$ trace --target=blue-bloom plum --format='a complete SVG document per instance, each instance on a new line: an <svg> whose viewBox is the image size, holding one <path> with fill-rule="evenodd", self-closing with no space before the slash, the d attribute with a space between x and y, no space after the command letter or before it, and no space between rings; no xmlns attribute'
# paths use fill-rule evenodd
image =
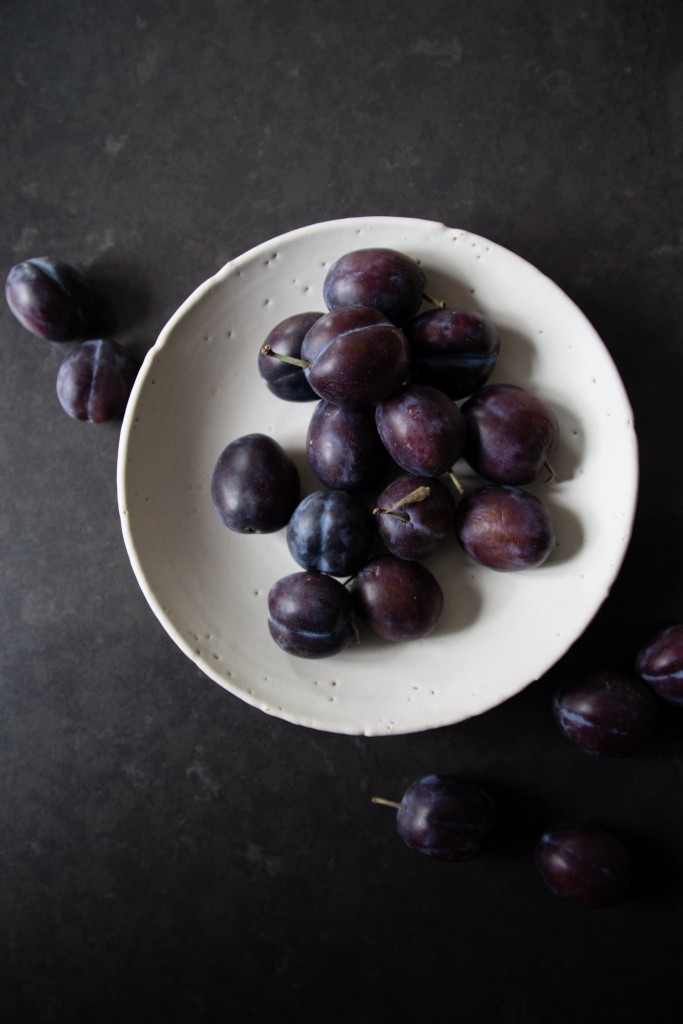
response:
<svg viewBox="0 0 683 1024"><path fill-rule="evenodd" d="M412 560L406 560L387 554L370 559L355 576L351 585L357 615L374 632L383 639L391 641L416 640L426 636L436 627L443 610L443 592L436 578L422 563Z"/></svg>
<svg viewBox="0 0 683 1024"><path fill-rule="evenodd" d="M81 273L64 261L40 257L26 260L12 267L6 280L6 300L11 311L24 328L35 335L51 341L71 341L79 339L85 335L92 316L93 299L90 287Z"/></svg>
<svg viewBox="0 0 683 1024"><path fill-rule="evenodd" d="M560 729L567 738L587 753L608 756L626 756L634 753L653 737L656 728L659 707L655 697L641 681L617 671L601 670L563 683L555 692L553 700L553 714Z"/></svg>
<svg viewBox="0 0 683 1024"><path fill-rule="evenodd" d="M505 485L489 484L467 493L457 506L455 517L456 536L467 555L479 564L498 571L514 571L537 567L546 561L556 543L556 532L552 516L546 504L533 494L521 488Z"/></svg>
<svg viewBox="0 0 683 1024"><path fill-rule="evenodd" d="M269 631L276 644L287 653L304 658L322 658L339 653L349 646L356 636L352 616L352 600L347 590L337 579L318 572L296 572L278 580L271 588L268 595Z"/></svg>
<svg viewBox="0 0 683 1024"><path fill-rule="evenodd" d="M299 500L300 492L300 478L295 464L279 443L267 435L254 433L237 438L227 445L216 462L211 479L211 498L214 509L220 520L229 528L240 533L268 533L277 531L286 525Z"/></svg>
<svg viewBox="0 0 683 1024"><path fill-rule="evenodd" d="M438 479L404 474L389 483L379 495L374 510L376 529L388 552L400 558L418 560L425 558L436 550L452 529L455 511L455 503L451 493Z"/></svg>
<svg viewBox="0 0 683 1024"><path fill-rule="evenodd" d="M308 427L306 449L309 462L318 479L331 489L353 492L365 490L379 481L390 465L390 458L377 432L374 406L340 406L322 399L315 408Z"/></svg>
<svg viewBox="0 0 683 1024"><path fill-rule="evenodd" d="M631 870L629 854L617 838L603 829L580 822L560 823L548 829L539 839L535 851L535 863L540 876L556 896L570 903L587 908L607 908L622 902L628 893Z"/></svg>
<svg viewBox="0 0 683 1024"><path fill-rule="evenodd" d="M57 374L56 389L59 402L66 413L74 419L87 422L100 423L122 418L139 367L137 361L120 345L110 340L100 339L81 342L74 347L63 360Z"/></svg>
<svg viewBox="0 0 683 1024"><path fill-rule="evenodd" d="M467 437L464 453L465 460L482 477L496 483L522 485L530 483L536 479L545 467L551 477L553 472L548 459L559 443L559 425L555 412L535 395L520 386L509 384L490 384L481 388L461 407L467 426Z"/></svg>
<svg viewBox="0 0 683 1024"><path fill-rule="evenodd" d="M416 475L437 477L449 471L462 453L466 439L466 427L460 408L451 399L438 389L425 385L406 385L378 403L376 410L376 419L379 435L392 458L405 472Z"/></svg>
<svg viewBox="0 0 683 1024"><path fill-rule="evenodd" d="M286 318L274 327L269 333L259 351L257 363L259 373L272 393L283 400L295 402L316 401L318 397L309 384L302 367L286 360L273 358L267 353L271 351L283 356L299 359L303 340L307 332L323 314L319 312L302 312Z"/></svg>
<svg viewBox="0 0 683 1024"><path fill-rule="evenodd" d="M456 307L424 310L412 323L404 327L411 351L411 382L437 387L454 399L465 398L483 386L495 367L500 348L500 338L495 326L477 311Z"/></svg>
<svg viewBox="0 0 683 1024"><path fill-rule="evenodd" d="M426 275L417 262L403 253L388 248L369 248L352 251L343 255L329 268L323 286L323 296L328 309L333 310L342 307L362 306L377 309L383 313L398 326L404 325L416 315L422 303L427 283Z"/></svg>
<svg viewBox="0 0 683 1024"><path fill-rule="evenodd" d="M290 553L296 562L305 569L324 572L334 576L350 576L362 567L369 555L374 535L372 517L366 505L354 494L338 490L326 491L320 490L307 495L296 507L287 525L287 541Z"/></svg>
<svg viewBox="0 0 683 1024"><path fill-rule="evenodd" d="M474 782L450 775L431 774L413 782L405 792L400 803L375 797L372 802L397 807L396 824L399 835L410 849L427 857L448 862L465 862L480 854L488 841L496 822L495 804L489 794Z"/></svg>
<svg viewBox="0 0 683 1024"><path fill-rule="evenodd" d="M683 624L676 624L658 632L639 652L636 659L636 670L641 679L661 698L674 705L683 706Z"/></svg>

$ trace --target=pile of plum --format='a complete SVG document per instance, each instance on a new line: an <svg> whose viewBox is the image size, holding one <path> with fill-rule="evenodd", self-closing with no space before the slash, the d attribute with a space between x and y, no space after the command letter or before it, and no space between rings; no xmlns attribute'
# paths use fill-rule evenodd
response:
<svg viewBox="0 0 683 1024"><path fill-rule="evenodd" d="M552 699L553 714L561 733L585 755L601 758L623 758L632 756L653 739L662 707L683 707L683 624L677 623L658 631L637 651L631 673L602 669L564 681L556 689ZM489 792L473 781L459 776L429 774L410 784L399 801L373 796L373 802L396 809L396 831L409 849L429 858L459 864L480 855L497 831L497 807ZM580 820L562 820L551 823L535 840L532 858L540 878L557 898L583 908L602 909L621 903L629 894L632 872L631 855L618 837L598 825Z"/></svg>
<svg viewBox="0 0 683 1024"><path fill-rule="evenodd" d="M97 309L97 299L90 284L80 272L66 261L37 256L11 267L6 280L5 291L8 306L21 325L33 335L53 342L78 342L64 357L58 370L56 386L58 400L64 411L72 418L83 422L100 423L122 418L140 365L130 353L114 340L86 337L94 326Z"/></svg>
<svg viewBox="0 0 683 1024"><path fill-rule="evenodd" d="M447 306L428 296L426 276L417 262L396 250L376 248L350 251L329 267L322 293L328 311L295 313L274 327L259 349L258 370L272 393L287 402L317 401L308 428L306 452L322 488L301 498L299 474L291 457L274 438L259 433L238 437L223 450L212 473L211 492L214 509L226 527L242 533L266 533L286 528L288 549L301 569L277 581L269 592L269 629L279 648L299 657L318 658L341 652L358 636L358 619L386 641L424 638L435 628L443 609L443 590L424 562L453 530L468 557L498 572L533 568L546 561L557 540L548 506L524 487L545 471L554 476L548 460L560 440L555 413L530 391L515 384L486 384L499 356L500 340L496 327L477 311ZM466 493L452 469L461 456L485 482Z"/></svg>
<svg viewBox="0 0 683 1024"><path fill-rule="evenodd" d="M299 474L292 460L274 439L257 433L238 438L225 448L214 469L211 492L215 509L225 526L242 533L267 533L285 528L290 553L303 570L276 581L269 594L269 627L276 644L291 654L314 659L341 651L357 637L356 616L382 637L393 641L427 636L440 617L444 597L436 578L422 563L453 531L472 560L500 572L540 566L555 545L555 531L547 506L523 488L545 472L555 478L548 460L560 438L556 416L538 398L519 386L487 384L501 346L495 327L475 311L441 305L427 295L425 274L416 262L390 249L348 252L330 268L322 292L329 312L304 312L288 318L271 331L258 353L258 369L271 392L291 402L318 401L308 427L307 457L323 487L301 499ZM94 325L96 300L86 279L67 262L41 257L12 266L6 281L6 301L19 322L34 335L56 342L78 341L60 365L56 390L63 409L75 419L101 423L122 416L138 367L135 359L112 340L84 340ZM683 707L683 623L659 631L637 654L632 675L603 669L563 682L553 694L552 711L560 732L584 754L601 757L629 757L653 738L662 705ZM496 829L496 806L490 795L472 780L432 773L410 784L399 802L375 796L372 801L395 808L398 833L409 848L433 859L462 863L480 854ZM605 908L620 902L627 895L631 871L629 854L617 837L599 827L579 821L564 821L550 825L536 841L533 860L542 879L558 898L584 907ZM486 483L465 494L452 468L461 456ZM433 307L419 313L424 299Z"/></svg>

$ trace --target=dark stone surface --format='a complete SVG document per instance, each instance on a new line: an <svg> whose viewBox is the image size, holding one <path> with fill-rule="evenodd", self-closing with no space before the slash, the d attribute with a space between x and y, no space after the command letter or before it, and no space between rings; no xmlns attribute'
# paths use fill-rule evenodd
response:
<svg viewBox="0 0 683 1024"><path fill-rule="evenodd" d="M628 761L595 761L569 746L551 720L553 685L574 670L607 666L629 671L638 645L661 625L683 620L683 434L679 409L683 362L683 8L678 0L530 0L526 3L363 0L122 0L110 5L58 0L4 0L0 41L0 181L2 266L44 253L73 262L95 279L108 305L110 335L142 354L186 295L225 262L259 242L306 223L353 215L390 214L430 218L492 238L530 260L566 290L600 331L625 381L636 415L642 455L642 488L633 543L613 592L589 629L548 676L496 710L451 728L405 737L358 739L317 733L271 719L206 680L174 646L148 608L127 562L117 515L115 471L118 426L93 427L68 420L58 406L53 383L64 348L30 337L4 307L0 314L0 787L0 1018L4 1024L238 1021L376 1022L450 1019L469 1024L677 1021L682 947L681 713L666 712L655 743ZM488 786L502 809L499 838L478 860L459 866L431 863L407 851L394 831L393 812L370 805L374 792L398 798L411 780L432 771L461 772ZM608 912L583 912L554 900L533 872L532 846L544 825L571 816L614 830L631 850L637 872L633 898Z"/></svg>

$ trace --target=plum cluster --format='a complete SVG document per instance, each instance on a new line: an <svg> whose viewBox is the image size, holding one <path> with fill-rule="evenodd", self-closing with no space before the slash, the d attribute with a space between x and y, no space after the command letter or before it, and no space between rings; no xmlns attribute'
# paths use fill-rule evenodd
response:
<svg viewBox="0 0 683 1024"><path fill-rule="evenodd" d="M299 656L316 657L341 651L358 631L341 629L336 618L320 620L316 586L325 602L336 592L337 612L364 623L379 636L392 642L426 637L438 624L444 601L441 585L423 562L452 532L472 561L505 573L542 565L556 544L555 526L547 505L524 487L545 472L554 479L549 460L559 441L558 418L537 396L515 384L488 384L501 344L496 327L476 310L447 306L428 295L426 273L414 259L393 249L371 248L346 253L330 267L322 287L327 311L302 311L275 325L258 349L257 368L269 391L284 401L316 402L306 434L306 454L321 487L302 499L294 462L276 441L262 434L245 435L229 443L214 466L211 490L214 509L225 525L241 532L270 532L286 528L288 549L307 581L295 572L272 588L269 600L270 631L279 647ZM484 482L465 493L453 467L462 457ZM335 636L338 643L321 642L321 630Z"/></svg>
<svg viewBox="0 0 683 1024"><path fill-rule="evenodd" d="M430 774L410 783L400 801L374 796L372 802L396 809L396 827L399 835L408 848L425 857L449 863L463 863L480 856L497 827L497 808L490 794L476 782L456 775ZM600 827L576 821L554 823L539 836L533 850L533 859L540 877L557 897L575 905L595 909L611 907L623 901L628 894L631 876L631 858L618 837Z"/></svg>
<svg viewBox="0 0 683 1024"><path fill-rule="evenodd" d="M61 260L40 257L28 259L12 267L6 279L5 292L8 306L21 325L36 337L55 342L77 342L60 364L56 385L57 397L62 408L73 419L96 424L122 418L139 366L131 353L112 340L87 338L93 325L97 301L90 284L76 268Z"/></svg>

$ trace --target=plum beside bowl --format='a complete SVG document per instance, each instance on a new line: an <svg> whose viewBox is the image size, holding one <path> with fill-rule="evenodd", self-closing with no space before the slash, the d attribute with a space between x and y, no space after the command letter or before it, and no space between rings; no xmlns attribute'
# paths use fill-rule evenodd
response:
<svg viewBox="0 0 683 1024"><path fill-rule="evenodd" d="M371 217L345 219L306 226L264 243L228 263L183 303L146 357L129 402L122 428L117 471L119 507L125 543L136 577L154 613L173 640L206 675L249 704L289 722L336 733L371 736L414 732L456 723L500 704L546 672L583 632L606 597L619 570L631 536L638 481L637 444L629 402L610 355L586 318L559 288L530 264L492 241L443 224L407 218ZM471 564L454 541L426 561L443 586L446 604L443 618L431 637L394 645L367 637L341 655L312 662L284 654L270 639L267 622L267 592L278 578L295 570L283 532L267 535L235 535L218 521L210 500L210 478L219 453L234 438L254 431L272 435L292 454L301 471L304 494L319 487L305 459L306 428L315 404L283 402L268 391L257 370L258 347L275 324L296 312L323 310L322 287L327 268L344 252L372 246L396 248L422 263L431 292L451 304L477 309L495 323L501 335L501 353L490 381L518 383L533 390L556 409L563 437L553 462L560 482L529 486L548 502L556 521L559 545L540 569L502 574ZM457 466L466 486L475 482L464 465Z"/></svg>

